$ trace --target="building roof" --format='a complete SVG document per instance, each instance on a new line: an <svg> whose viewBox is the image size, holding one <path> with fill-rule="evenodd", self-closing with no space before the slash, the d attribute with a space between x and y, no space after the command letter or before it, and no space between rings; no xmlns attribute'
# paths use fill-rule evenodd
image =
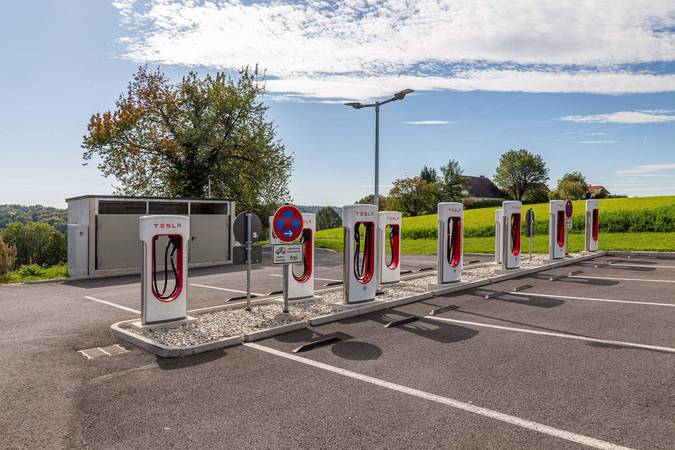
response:
<svg viewBox="0 0 675 450"><path fill-rule="evenodd" d="M82 195L74 197L68 198L67 197L66 202L88 198L93 198L109 200L129 200L152 201L170 201L174 202L178 201L207 202L231 202L231 199L215 198L171 197L134 196L114 195Z"/></svg>
<svg viewBox="0 0 675 450"><path fill-rule="evenodd" d="M466 188L470 197L483 198L506 199L510 197L503 192L488 178L484 176L464 176L467 183Z"/></svg>

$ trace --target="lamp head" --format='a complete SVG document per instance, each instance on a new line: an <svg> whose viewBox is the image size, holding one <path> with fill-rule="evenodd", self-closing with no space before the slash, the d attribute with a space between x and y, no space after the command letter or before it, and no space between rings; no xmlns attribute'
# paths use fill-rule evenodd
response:
<svg viewBox="0 0 675 450"><path fill-rule="evenodd" d="M363 104L358 102L351 102L349 103L345 103L346 106L348 106L352 107L356 109L360 109L363 108Z"/></svg>
<svg viewBox="0 0 675 450"><path fill-rule="evenodd" d="M405 97L407 95L415 91L412 89L406 89L394 94L393 98L394 97L397 100L403 100Z"/></svg>

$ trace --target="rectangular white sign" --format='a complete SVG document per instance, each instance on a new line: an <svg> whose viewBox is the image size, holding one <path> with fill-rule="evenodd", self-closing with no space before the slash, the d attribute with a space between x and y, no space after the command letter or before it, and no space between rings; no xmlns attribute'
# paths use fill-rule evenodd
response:
<svg viewBox="0 0 675 450"><path fill-rule="evenodd" d="M273 246L273 264L281 264L298 263L303 261L303 244L277 244Z"/></svg>

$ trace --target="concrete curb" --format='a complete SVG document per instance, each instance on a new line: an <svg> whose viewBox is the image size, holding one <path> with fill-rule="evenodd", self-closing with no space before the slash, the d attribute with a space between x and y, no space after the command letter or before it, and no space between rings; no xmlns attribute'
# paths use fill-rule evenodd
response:
<svg viewBox="0 0 675 450"><path fill-rule="evenodd" d="M476 281L463 284L456 284L440 289L432 290L432 293L436 296L447 294L487 285L520 277L526 275L537 273L556 268L566 266L604 256L605 252L597 252L577 257L526 269L516 269L511 273L503 274Z"/></svg>
<svg viewBox="0 0 675 450"><path fill-rule="evenodd" d="M291 323L270 328L269 328L254 332L245 334L243 336L243 342L252 342L264 339L278 335L283 334L290 332L299 330L308 327L307 321L300 321Z"/></svg>
<svg viewBox="0 0 675 450"><path fill-rule="evenodd" d="M387 309L387 302L381 302L343 311L314 318L307 321L310 326L316 326L349 318L381 310Z"/></svg>
<svg viewBox="0 0 675 450"><path fill-rule="evenodd" d="M136 320L121 321L111 325L111 332L114 336L132 344L158 356L168 358L181 357L204 352L216 349L235 346L241 344L241 336L236 336L226 337L210 342L184 347L177 347L167 346L151 340L142 335L130 332L121 326L128 324Z"/></svg>

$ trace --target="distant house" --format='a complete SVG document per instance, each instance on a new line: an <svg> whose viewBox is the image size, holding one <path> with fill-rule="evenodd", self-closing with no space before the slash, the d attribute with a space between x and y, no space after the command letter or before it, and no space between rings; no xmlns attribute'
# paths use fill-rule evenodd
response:
<svg viewBox="0 0 675 450"><path fill-rule="evenodd" d="M509 196L503 192L488 178L482 175L477 177L473 176L465 176L465 189L463 190L463 194L466 198L470 198L477 201L492 200L502 200L509 199Z"/></svg>
<svg viewBox="0 0 675 450"><path fill-rule="evenodd" d="M600 185L589 185L586 195L587 198L605 198L611 194L609 192L604 186Z"/></svg>

